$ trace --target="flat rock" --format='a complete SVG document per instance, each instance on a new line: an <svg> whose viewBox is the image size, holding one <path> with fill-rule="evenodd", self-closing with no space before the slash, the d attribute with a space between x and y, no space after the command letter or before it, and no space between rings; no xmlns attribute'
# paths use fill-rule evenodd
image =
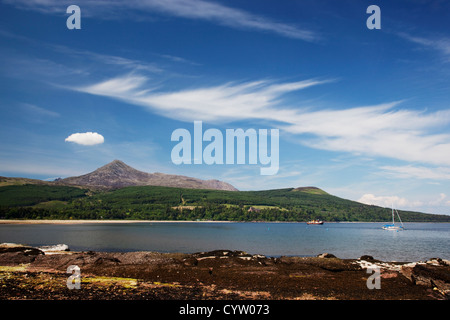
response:
<svg viewBox="0 0 450 320"><path fill-rule="evenodd" d="M336 258L336 256L332 254L328 253L323 253L316 256L319 258Z"/></svg>
<svg viewBox="0 0 450 320"><path fill-rule="evenodd" d="M44 254L44 252L43 251L33 247L19 244L9 243L4 243L0 244L0 255L1 253L14 252L20 252L27 255L35 255Z"/></svg>

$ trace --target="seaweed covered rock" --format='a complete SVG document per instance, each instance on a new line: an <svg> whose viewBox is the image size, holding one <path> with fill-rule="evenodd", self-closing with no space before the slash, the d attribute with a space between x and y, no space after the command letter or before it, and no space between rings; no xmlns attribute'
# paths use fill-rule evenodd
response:
<svg viewBox="0 0 450 320"><path fill-rule="evenodd" d="M2 243L0 246L0 264L5 265L11 265L28 263L33 262L38 255L43 255L44 252L36 248L19 244L9 243Z"/></svg>
<svg viewBox="0 0 450 320"><path fill-rule="evenodd" d="M434 290L440 293L448 299L450 298L450 265L448 264L448 260L444 260L437 258L431 259L425 262L412 263L403 265L400 272L413 283L416 285L429 287Z"/></svg>

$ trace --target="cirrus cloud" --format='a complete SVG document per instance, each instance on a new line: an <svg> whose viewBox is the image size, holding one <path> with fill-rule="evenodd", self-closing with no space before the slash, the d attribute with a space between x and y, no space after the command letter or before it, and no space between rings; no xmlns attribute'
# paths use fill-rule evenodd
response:
<svg viewBox="0 0 450 320"><path fill-rule="evenodd" d="M65 139L66 142L71 142L82 145L89 146L100 144L104 143L104 137L96 132L87 132L83 133L76 133L72 134Z"/></svg>
<svg viewBox="0 0 450 320"><path fill-rule="evenodd" d="M284 101L282 95L335 81L331 79L322 80L310 79L295 82L279 83L267 80L244 82L229 82L221 85L182 89L177 91L167 91L157 90L148 77L134 74L130 74L109 79L83 87L72 88L73 90L120 100L130 104L140 106L160 115L177 120L191 122L199 119L214 123L244 120L248 119L270 121L277 124L280 129L299 138L300 143L315 149L383 157L405 161L446 167L450 166L450 135L444 130L450 122L450 110L428 112L420 110L400 108L404 100L390 102L374 105L351 107L343 109L329 108L323 109L300 108Z"/></svg>
<svg viewBox="0 0 450 320"><path fill-rule="evenodd" d="M196 0L131 0L125 1L115 0L101 1L78 0L76 4L83 8L83 15L89 17L94 17L103 19L122 18L129 16L134 17L133 13L150 16L154 16L155 13L187 19L204 21L235 29L256 31L261 32L267 32L284 37L306 41L313 42L320 40L321 36L315 31L305 29L293 24L276 21L270 18L241 9L228 6L214 1ZM5 3L13 5L17 8L36 11L48 14L61 14L74 1L64 0L4 0Z"/></svg>

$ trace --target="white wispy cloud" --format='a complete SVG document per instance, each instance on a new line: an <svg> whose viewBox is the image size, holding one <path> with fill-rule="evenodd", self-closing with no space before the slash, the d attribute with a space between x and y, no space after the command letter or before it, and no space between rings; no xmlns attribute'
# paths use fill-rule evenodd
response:
<svg viewBox="0 0 450 320"><path fill-rule="evenodd" d="M266 17L240 9L227 6L216 1L194 0L101 0L95 1L83 0L79 0L75 3L82 9L83 16L94 17L103 19L120 18L125 18L131 16L126 14L131 12L139 15L157 12L158 13L190 19L201 20L233 28L273 33L281 36L308 41L315 41L319 39L319 35L315 32L301 28L295 25L276 21ZM74 2L67 0L2 0L21 9L33 10L49 14L65 13L66 8Z"/></svg>
<svg viewBox="0 0 450 320"><path fill-rule="evenodd" d="M32 114L32 115L37 116L49 117L53 118L58 117L61 115L59 113L40 107L36 105L27 103L22 103L24 104L21 104L23 108Z"/></svg>
<svg viewBox="0 0 450 320"><path fill-rule="evenodd" d="M397 101L371 106L356 107L343 109L324 109L318 110L300 109L294 105L285 103L282 98L285 94L324 84L330 81L310 79L296 82L278 83L266 80L236 83L167 92L158 91L151 84L147 77L131 74L72 89L92 94L105 96L143 107L168 118L191 122L197 120L212 122L228 122L240 120L262 120L270 122L286 132L299 137L299 142L312 148L390 158L422 163L445 166L450 166L450 135L446 133L439 133L439 129L444 127L450 123L450 110L431 112L403 109L398 108L404 101Z"/></svg>
<svg viewBox="0 0 450 320"><path fill-rule="evenodd" d="M434 168L419 166L405 165L407 166L383 166L379 168L394 176L400 178L415 178L419 179L442 180L450 180L450 167L440 167Z"/></svg>
<svg viewBox="0 0 450 320"><path fill-rule="evenodd" d="M155 54L158 56L165 59L175 62L181 63L188 64L196 66L202 65L201 64L181 57L172 55L164 54Z"/></svg>
<svg viewBox="0 0 450 320"><path fill-rule="evenodd" d="M84 133L76 133L72 134L65 139L66 142L71 142L82 145L89 146L100 144L104 143L104 137L101 135L95 132L86 132Z"/></svg>
<svg viewBox="0 0 450 320"><path fill-rule="evenodd" d="M92 94L106 96L122 100L129 103L145 107L164 116L178 120L189 121L199 120L217 122L224 122L245 119L270 119L284 122L295 115L295 110L279 109L278 100L283 94L321 84L328 81L310 80L280 84L275 84L267 80L239 83L227 83L222 85L169 92L154 91L148 81L148 77L132 74L106 80L89 86L74 88L76 90Z"/></svg>
<svg viewBox="0 0 450 320"><path fill-rule="evenodd" d="M308 41L312 41L316 40L318 36L312 31L300 29L298 27L284 23L276 22L270 19L244 11L239 9L233 8L214 2L199 0L147 0L140 2L142 8L156 9L157 10L182 17L194 19L199 19L211 21L227 26L235 28L240 28L272 32L287 37L300 39Z"/></svg>
<svg viewBox="0 0 450 320"><path fill-rule="evenodd" d="M320 149L358 153L370 156L379 156L404 160L410 162L419 162L437 165L450 165L450 135L435 133L435 129L441 128L450 122L450 111L440 111L432 113L426 113L414 110L394 110L400 103L395 102L372 107L351 108L343 110L331 110L312 112L301 114L296 118L296 122L289 127L289 131L297 133L311 133L317 137L304 142L308 145Z"/></svg>
<svg viewBox="0 0 450 320"><path fill-rule="evenodd" d="M433 36L427 37L412 35L407 33L399 33L399 36L409 41L417 44L423 47L439 52L444 58L446 62L450 62L450 38L443 36Z"/></svg>
<svg viewBox="0 0 450 320"><path fill-rule="evenodd" d="M23 36L0 28L0 37L11 39L19 40L29 46L32 53L38 49L46 49L63 55L65 60L69 57L73 65L69 67L67 63L59 63L56 61L22 55L17 56L15 52L1 55L2 60L6 60L6 66L12 65L12 69L22 68L28 70L36 70L35 72L43 75L64 73L65 75L70 74L78 74L89 75L92 68L92 62L103 67L110 66L133 72L139 72L156 73L160 74L164 71L160 66L153 62L148 62L137 59L115 55L105 54L87 50L81 50L74 47L51 43ZM195 64L195 63L181 57L171 56L167 55L153 54L165 59L169 59L173 61ZM89 65L89 67L73 67L78 63L80 65Z"/></svg>
<svg viewBox="0 0 450 320"><path fill-rule="evenodd" d="M106 65L111 65L115 67L119 67L130 70L135 71L143 71L153 73L159 73L164 70L158 66L154 63L150 63L135 59L126 58L121 56L104 54L100 54L92 51L84 50L77 50L76 48L46 43L45 44L47 47L57 52L63 53L65 56L69 56L77 58L84 58L90 61Z"/></svg>

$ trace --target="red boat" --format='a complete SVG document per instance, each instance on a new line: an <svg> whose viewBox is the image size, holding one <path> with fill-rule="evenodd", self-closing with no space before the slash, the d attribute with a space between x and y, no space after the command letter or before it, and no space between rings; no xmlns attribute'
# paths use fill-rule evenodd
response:
<svg viewBox="0 0 450 320"><path fill-rule="evenodd" d="M320 225L324 224L323 223L323 221L319 220L311 220L307 222L307 224Z"/></svg>

